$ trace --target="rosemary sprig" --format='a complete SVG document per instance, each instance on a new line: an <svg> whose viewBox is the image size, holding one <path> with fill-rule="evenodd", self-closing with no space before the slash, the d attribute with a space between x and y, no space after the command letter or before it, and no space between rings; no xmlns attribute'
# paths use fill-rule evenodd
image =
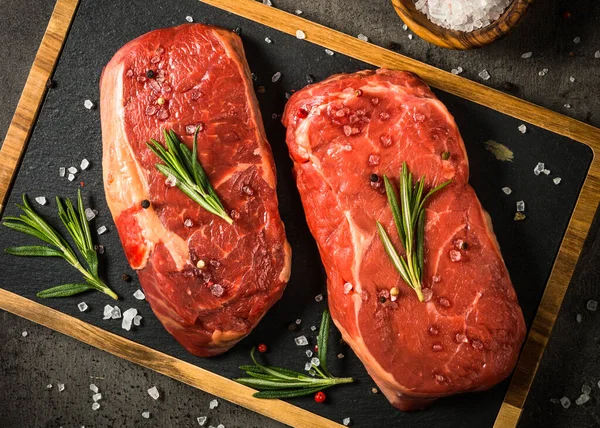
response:
<svg viewBox="0 0 600 428"><path fill-rule="evenodd" d="M193 151L180 141L174 131L163 130L166 148L154 139L146 143L150 150L160 158L164 163L154 165L168 180L173 180L175 185L189 197L208 211L224 219L228 223L232 225L233 221L229 216L211 184L203 168L198 159L197 148L197 135L201 127L197 127L194 134L193 145Z"/></svg>
<svg viewBox="0 0 600 428"><path fill-rule="evenodd" d="M408 170L407 163L403 162L399 180L400 202L389 179L384 175L385 187L389 205L392 211L395 226L406 255L400 256L384 228L379 221L376 222L379 235L383 245L390 259L404 281L416 292L418 298L421 303L424 299L422 291L424 229L425 213L424 207L427 199L435 193L450 184L452 180L446 181L424 194L425 182L425 176L413 183L412 175Z"/></svg>
<svg viewBox="0 0 600 428"><path fill-rule="evenodd" d="M318 339L318 353L319 365L311 364L317 376L313 377L299 372L282 368L264 365L258 362L255 357L255 347L250 353L254 365L239 366L249 377L235 379L237 382L261 390L252 395L255 397L269 399L297 397L312 394L335 385L353 382L353 378L340 378L332 376L328 370L326 364L327 344L331 319L328 309L323 314Z"/></svg>
<svg viewBox="0 0 600 428"><path fill-rule="evenodd" d="M23 196L23 205L16 204L24 212L18 217L5 216L3 224L7 227L37 238L53 246L32 246L10 247L3 250L9 254L21 256L61 257L82 274L85 282L64 284L36 293L39 298L64 297L71 296L85 291L94 289L104 293L116 300L118 296L98 277L98 257L93 245L80 191L78 190L77 211L68 197L64 203L56 196L59 216L74 242L81 256L87 264L87 269L82 265L71 245L30 206L25 194Z"/></svg>

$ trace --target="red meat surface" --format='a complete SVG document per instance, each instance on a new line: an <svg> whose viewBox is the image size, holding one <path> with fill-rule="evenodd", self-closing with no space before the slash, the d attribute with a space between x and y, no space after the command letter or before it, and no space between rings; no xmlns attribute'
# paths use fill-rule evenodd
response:
<svg viewBox="0 0 600 428"><path fill-rule="evenodd" d="M411 73L382 69L334 76L295 93L288 102L283 119L297 183L310 229L317 243L328 278L328 298L333 320L389 401L402 410L422 409L437 398L463 392L487 389L506 378L514 369L526 330L522 313L488 216L468 182L469 170L465 147L453 118L427 85ZM414 291L403 282L385 252L376 229L377 219L385 226L397 248L401 249L381 179L373 185L370 174L387 175L396 183L404 160L415 177L426 176L426 185L430 188L451 179L452 184L432 197L426 205L424 278L423 284L426 301L420 303ZM401 291L393 302L390 291L395 286ZM445 151L451 156L446 160L442 158Z"/></svg>
<svg viewBox="0 0 600 428"><path fill-rule="evenodd" d="M129 263L138 273L143 290L153 310L166 329L191 353L202 356L216 355L229 349L252 330L270 307L280 298L289 277L291 253L278 211L275 168L270 146L267 142L242 45L238 36L229 31L199 24L186 25L153 31L128 43L118 51L105 68L101 80L101 110L103 145L103 174L106 197ZM162 141L162 129L172 129L191 149L193 129L202 126L198 139L198 157L223 204L234 220L232 225L205 210L176 187L165 185L165 178L154 166L161 161L145 146L152 137ZM151 208L143 209L140 202L150 200ZM199 260L204 262L205 268L197 268Z"/></svg>

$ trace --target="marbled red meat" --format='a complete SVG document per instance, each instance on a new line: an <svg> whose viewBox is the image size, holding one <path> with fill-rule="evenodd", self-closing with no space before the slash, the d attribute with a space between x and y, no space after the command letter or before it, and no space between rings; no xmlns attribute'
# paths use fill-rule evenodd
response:
<svg viewBox="0 0 600 428"><path fill-rule="evenodd" d="M524 319L488 216L468 182L469 170L465 147L453 118L424 82L412 74L400 71L376 70L335 76L295 93L287 104L283 119L297 182L310 229L317 242L328 277L328 298L333 320L390 402L402 410L423 408L437 398L457 393L487 389L506 378L513 371L525 334ZM377 219L386 227L397 248L401 248L385 193L379 182L371 183L370 174L387 175L396 183L404 160L415 177L426 176L426 185L431 188L451 178L452 184L432 197L426 207L425 255L423 287L427 302L420 302L414 291L403 282L386 255L376 230ZM389 299L393 286L401 290L396 300Z"/></svg>
<svg viewBox="0 0 600 428"><path fill-rule="evenodd" d="M209 356L224 352L248 334L268 310L281 296L290 274L291 253L277 206L275 165L264 131L241 41L237 35L229 31L199 24L189 24L150 32L130 42L119 50L105 68L101 80L101 111L103 142L103 172L106 197L129 263L138 273L142 287L153 310L164 326L185 348L196 355ZM177 188L165 185L165 177L155 169L158 158L145 145L150 138L162 140L162 129L172 129L190 147L195 126L201 126L198 141L199 158L225 207L234 219L233 225L206 211ZM151 208L143 209L140 202L150 200Z"/></svg>

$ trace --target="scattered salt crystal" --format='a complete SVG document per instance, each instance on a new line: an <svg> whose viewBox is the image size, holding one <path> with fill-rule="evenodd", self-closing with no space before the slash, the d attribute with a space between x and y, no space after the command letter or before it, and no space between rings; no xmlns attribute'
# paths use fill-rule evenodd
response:
<svg viewBox="0 0 600 428"><path fill-rule="evenodd" d="M561 405L566 409L570 407L571 403L568 397L562 397L560 400Z"/></svg>
<svg viewBox="0 0 600 428"><path fill-rule="evenodd" d="M489 80L491 76L490 76L489 72L485 69L478 73L478 76L484 80Z"/></svg>
<svg viewBox="0 0 600 428"><path fill-rule="evenodd" d="M69 167L67 171L70 173L74 174L78 172L77 168L72 166L70 167Z"/></svg>
<svg viewBox="0 0 600 428"><path fill-rule="evenodd" d="M23 331L22 333L22 337L27 337L28 333L27 331Z"/></svg>
<svg viewBox="0 0 600 428"><path fill-rule="evenodd" d="M408 30L408 26L405 24L403 24L402 28L405 32L406 31Z"/></svg>
<svg viewBox="0 0 600 428"><path fill-rule="evenodd" d="M600 58L600 50L599 50L594 53L594 57L597 59Z"/></svg>
<svg viewBox="0 0 600 428"><path fill-rule="evenodd" d="M88 309L88 305L84 302L81 302L77 305L80 312L83 312L87 310Z"/></svg>
<svg viewBox="0 0 600 428"><path fill-rule="evenodd" d="M518 126L518 130L523 134L525 134L527 132L527 128L526 125L522 124Z"/></svg>
<svg viewBox="0 0 600 428"><path fill-rule="evenodd" d="M413 40L413 36L414 37L412 34L408 34L408 36L407 36L409 40Z"/></svg>
<svg viewBox="0 0 600 428"><path fill-rule="evenodd" d="M191 16L186 16L185 18L187 22L188 22L192 23L193 21L193 17Z"/></svg>
<svg viewBox="0 0 600 428"><path fill-rule="evenodd" d="M352 290L353 286L351 283L347 282L344 285L344 294L350 294L348 293Z"/></svg>
<svg viewBox="0 0 600 428"><path fill-rule="evenodd" d="M462 67L460 67L460 66L456 68L451 70L451 73L457 75L461 74L464 71Z"/></svg>
<svg viewBox="0 0 600 428"><path fill-rule="evenodd" d="M561 182L561 177L557 177L553 179L554 184L557 185Z"/></svg>
<svg viewBox="0 0 600 428"><path fill-rule="evenodd" d="M308 345L308 341L306 337L303 334L302 336L296 337L294 340L297 346L304 346Z"/></svg>
<svg viewBox="0 0 600 428"><path fill-rule="evenodd" d="M576 36L573 40L573 43L578 44L580 43L581 39L578 35L577 38Z"/></svg>
<svg viewBox="0 0 600 428"><path fill-rule="evenodd" d="M590 397L589 395L585 394L581 394L576 400L576 404L578 405L582 405L589 401Z"/></svg>
<svg viewBox="0 0 600 428"><path fill-rule="evenodd" d="M133 324L136 326L140 326L142 317L140 315L136 315L133 320Z"/></svg>
<svg viewBox="0 0 600 428"><path fill-rule="evenodd" d="M569 79L570 82L573 83L574 83L576 79L572 76L570 76Z"/></svg>
<svg viewBox="0 0 600 428"><path fill-rule="evenodd" d="M46 387L48 389L50 389L54 386L52 384L48 384Z"/></svg>
<svg viewBox="0 0 600 428"><path fill-rule="evenodd" d="M92 396L93 401L95 402L99 401L102 397L101 393L97 393Z"/></svg>
<svg viewBox="0 0 600 428"><path fill-rule="evenodd" d="M304 367L305 371L310 371L312 369L312 365L311 362L307 362Z"/></svg>
<svg viewBox="0 0 600 428"><path fill-rule="evenodd" d="M201 416L197 418L197 421L200 426L204 426L207 421L208 418L205 416Z"/></svg>
<svg viewBox="0 0 600 428"><path fill-rule="evenodd" d="M40 197L36 197L35 200L38 204L42 205L46 205L47 201L46 197L42 196L38 196Z"/></svg>
<svg viewBox="0 0 600 428"><path fill-rule="evenodd" d="M222 424L218 424L216 428L224 428L226 427Z"/></svg>
<svg viewBox="0 0 600 428"><path fill-rule="evenodd" d="M311 328L311 331L316 331L316 326L311 326L310 330Z"/></svg>
<svg viewBox="0 0 600 428"><path fill-rule="evenodd" d="M345 357L343 353L338 353L337 356L338 359L343 359Z"/></svg>
<svg viewBox="0 0 600 428"><path fill-rule="evenodd" d="M303 11L298 9L296 9L295 12L296 15L302 15Z"/></svg>
<svg viewBox="0 0 600 428"><path fill-rule="evenodd" d="M461 255L460 251L454 250L450 250L449 252L449 256L452 262L457 262L461 260Z"/></svg>
<svg viewBox="0 0 600 428"><path fill-rule="evenodd" d="M106 232L107 230L108 229L104 226L100 226L97 230L98 235L100 235Z"/></svg>
<svg viewBox="0 0 600 428"><path fill-rule="evenodd" d="M59 167L59 175L60 177L64 177L66 172L66 168L64 167Z"/></svg>
<svg viewBox="0 0 600 428"><path fill-rule="evenodd" d="M89 167L90 163L87 159L83 158L80 164L80 168L81 170L85 170Z"/></svg>
<svg viewBox="0 0 600 428"><path fill-rule="evenodd" d="M296 325L300 325L302 322L302 320L300 319L296 319L295 322Z"/></svg>
<svg viewBox="0 0 600 428"><path fill-rule="evenodd" d="M538 162L536 166L533 171L535 175L539 175L545 168L545 164L541 162Z"/></svg>
<svg viewBox="0 0 600 428"><path fill-rule="evenodd" d="M588 395L592 392L592 388L588 385L583 385L581 391L584 394Z"/></svg>
<svg viewBox="0 0 600 428"><path fill-rule="evenodd" d="M567 103L568 104L564 104L564 107L568 109L572 108L571 107L571 105Z"/></svg>
<svg viewBox="0 0 600 428"><path fill-rule="evenodd" d="M512 193L512 189L508 187L503 187L502 190L506 195L510 195Z"/></svg>
<svg viewBox="0 0 600 428"><path fill-rule="evenodd" d="M271 44L272 42L272 41L269 37L265 37L265 39L264 39L266 43Z"/></svg>
<svg viewBox="0 0 600 428"><path fill-rule="evenodd" d="M175 176L169 175L165 181L165 184L170 187L172 187L176 186L177 182L177 180Z"/></svg>
<svg viewBox="0 0 600 428"><path fill-rule="evenodd" d="M213 284L210 288L211 294L215 296L216 297L220 297L222 296L224 292L224 288L219 284Z"/></svg>
<svg viewBox="0 0 600 428"><path fill-rule="evenodd" d="M524 53L520 56L522 57L520 58L527 59L532 57L532 53L531 51L529 52Z"/></svg>
<svg viewBox="0 0 600 428"><path fill-rule="evenodd" d="M419 11L427 16L427 18L435 24L445 28L466 32L470 32L487 26L501 16L505 9L511 2L510 0L480 1L467 1L427 0L415 0L415 8Z"/></svg>
<svg viewBox="0 0 600 428"><path fill-rule="evenodd" d="M90 384L89 388L92 392L97 393L99 391L98 387L94 384Z"/></svg>
<svg viewBox="0 0 600 428"><path fill-rule="evenodd" d="M69 181L73 181L75 177L75 175L71 173L69 174L68 175L68 179Z"/></svg>
<svg viewBox="0 0 600 428"><path fill-rule="evenodd" d="M160 395L158 390L156 386L153 386L147 390L148 394L155 400L157 400L158 399Z"/></svg>
<svg viewBox="0 0 600 428"><path fill-rule="evenodd" d="M319 358L315 357L314 356L311 360L311 364L316 367L317 367L320 365L320 361Z"/></svg>
<svg viewBox="0 0 600 428"><path fill-rule="evenodd" d="M325 49L325 53L330 56L333 56L334 54L334 52L333 51L329 49Z"/></svg>
<svg viewBox="0 0 600 428"><path fill-rule="evenodd" d="M598 302L594 300L589 300L586 305L586 308L591 311L596 311L598 306Z"/></svg>
<svg viewBox="0 0 600 428"><path fill-rule="evenodd" d="M60 392L64 391L65 387L64 383L59 383L57 384L58 388L59 393Z"/></svg>
<svg viewBox="0 0 600 428"><path fill-rule="evenodd" d="M304 31L299 29L297 30L296 31L296 38L302 40L306 38L306 35Z"/></svg>
<svg viewBox="0 0 600 428"><path fill-rule="evenodd" d="M315 296L315 301L317 302L321 302L323 299L323 295L321 294L319 294Z"/></svg>
<svg viewBox="0 0 600 428"><path fill-rule="evenodd" d="M281 76L281 72L278 71L273 75L271 79L273 83L274 83L280 80Z"/></svg>
<svg viewBox="0 0 600 428"><path fill-rule="evenodd" d="M150 415L150 412L146 411L142 412L142 417L146 419L149 419Z"/></svg>
<svg viewBox="0 0 600 428"><path fill-rule="evenodd" d="M190 228L188 227L192 227L193 223L191 219L190 220L189 218L184 221L184 226Z"/></svg>
<svg viewBox="0 0 600 428"><path fill-rule="evenodd" d="M96 213L90 208L89 207L85 209L85 216L87 221L91 221L92 219L96 217Z"/></svg>
<svg viewBox="0 0 600 428"><path fill-rule="evenodd" d="M94 106L93 102L90 100L88 99L84 101L84 107L87 109L92 109Z"/></svg>
<svg viewBox="0 0 600 428"><path fill-rule="evenodd" d="M129 331L131 328L133 321L133 320L137 314L137 309L133 308L131 308L126 310L123 314L122 327L124 330Z"/></svg>
<svg viewBox="0 0 600 428"><path fill-rule="evenodd" d="M309 349L307 349L306 352L305 351L307 357L310 358L313 356L313 351L312 351Z"/></svg>
<svg viewBox="0 0 600 428"><path fill-rule="evenodd" d="M271 0L262 0L262 2L263 4L268 6L272 6L272 4Z"/></svg>
<svg viewBox="0 0 600 428"><path fill-rule="evenodd" d="M542 172L543 174L548 175L552 172L551 171L547 169L544 169Z"/></svg>
<svg viewBox="0 0 600 428"><path fill-rule="evenodd" d="M577 323L581 323L582 321L582 316L581 314L577 314L576 317L576 319Z"/></svg>
<svg viewBox="0 0 600 428"><path fill-rule="evenodd" d="M111 318L112 316L113 307L112 306L107 304L108 305L105 305L103 313L103 319L106 320Z"/></svg>
<svg viewBox="0 0 600 428"><path fill-rule="evenodd" d="M548 69L546 68L545 68L538 72L539 77L540 76L544 76L548 73Z"/></svg>
<svg viewBox="0 0 600 428"><path fill-rule="evenodd" d="M92 405L92 410L94 410L94 411L99 409L100 408L100 404L96 402L95 401Z"/></svg>
<svg viewBox="0 0 600 428"><path fill-rule="evenodd" d="M358 34L357 38L362 41L368 42L368 37L361 33L362 34Z"/></svg>
<svg viewBox="0 0 600 428"><path fill-rule="evenodd" d="M210 409L214 409L218 407L219 404L217 400L216 399L212 399L214 400L210 401L209 406Z"/></svg>
<svg viewBox="0 0 600 428"><path fill-rule="evenodd" d="M134 297L138 300L144 300L145 298L145 294L139 289L134 292L133 297Z"/></svg>
<svg viewBox="0 0 600 428"><path fill-rule="evenodd" d="M351 422L351 419L348 417L347 417L343 419L343 422L342 420L344 426L349 426Z"/></svg>
<svg viewBox="0 0 600 428"><path fill-rule="evenodd" d="M521 200L516 202L516 208L517 212L523 212L525 209L525 205L524 201Z"/></svg>

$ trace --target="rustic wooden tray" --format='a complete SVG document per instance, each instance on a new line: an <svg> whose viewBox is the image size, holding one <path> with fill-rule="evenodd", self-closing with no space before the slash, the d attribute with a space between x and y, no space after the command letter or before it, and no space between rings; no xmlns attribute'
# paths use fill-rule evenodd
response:
<svg viewBox="0 0 600 428"><path fill-rule="evenodd" d="M600 140L598 129L425 64L251 0L205 0L200 3L183 0L163 11L160 1L136 2L94 2L87 0L58 0L0 153L0 212L9 200L17 201L23 191L73 196L74 184L55 183L56 170L51 160L71 152L92 159L92 171L85 177L86 191L92 187L96 206L105 207L100 174L99 124L97 116L86 116L81 102L95 92L101 68L119 46L130 38L156 27L179 24L188 13L198 21L231 28L240 26L252 70L260 70L266 86L270 85L270 72L286 69L290 88L300 88L305 72L323 78L336 71L347 71L374 66L408 70L421 75L455 115L471 158L471 180L485 207L490 211L530 329L514 378L487 392L444 399L426 412L406 414L394 410L381 395L370 395L371 381L350 351L343 363L335 360L333 368L356 377L358 384L331 392L331 406L316 406L307 399L265 401L252 398L252 390L227 379L236 375L235 366L248 360L247 350L260 339L274 344L270 361L288 365L301 363L288 333L280 333L284 321L301 317L307 325L316 324L320 310L312 298L323 288L324 278L312 240L307 235L301 208L290 173L281 125L269 118L284 104L283 88L271 88L259 99L278 167L281 209L291 243L297 246L292 279L284 297L252 335L225 356L207 360L188 355L164 331L147 306L143 312L145 325L137 332L127 332L98 320L102 305L109 303L103 296L87 295L79 300L39 301L34 291L57 282L56 272L63 272L61 263L36 268L36 277L25 284L22 269L34 269L31 261L0 255L3 282L0 291L1 308L290 425L302 427L337 427L343 416L351 416L358 426L396 424L407 426L485 426L507 427L516 425L600 198L600 164L595 156ZM531 174L536 162L547 158L564 179L556 188L547 177L546 195L524 195L533 214L523 225L512 222L514 201L498 193L503 184L522 189L538 186L541 179ZM105 275L122 296L133 293L117 279L127 267L114 229L102 238L115 242ZM481 144L485 137L511 142L515 152L515 162L508 167L491 158ZM89 16L93 12L115 12L120 10L132 28L114 37L114 16ZM2 247L18 242L19 238L0 227ZM46 83L57 65L58 88L46 95ZM143 4L152 12L134 20L134 4ZM79 314L75 306L82 299L91 304L92 312ZM524 252L522 239L535 243L534 254ZM299 28L307 34L304 42L284 34L294 35ZM515 129L522 122L527 123L529 132L522 136ZM261 41L269 34L275 42L267 46ZM332 57L322 54L325 47L337 53ZM49 216L56 207L39 209ZM98 49L97 57L89 55L89 49ZM89 43L94 34L101 43ZM107 31L106 36L98 37L97 31ZM103 221L110 226L106 210ZM87 87L87 96L77 91ZM131 307L131 296L123 302Z"/></svg>

